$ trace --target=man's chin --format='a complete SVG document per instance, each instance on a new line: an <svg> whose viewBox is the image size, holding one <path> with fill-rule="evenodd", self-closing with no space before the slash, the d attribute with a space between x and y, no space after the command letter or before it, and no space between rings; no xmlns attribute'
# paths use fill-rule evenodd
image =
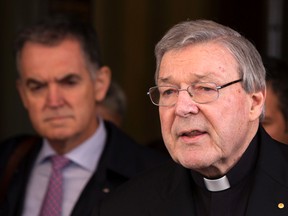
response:
<svg viewBox="0 0 288 216"><path fill-rule="evenodd" d="M46 132L42 133L42 136L47 139L53 141L63 141L67 140L73 136L74 135L70 132L72 131L62 130L55 130L51 131L50 129L49 133Z"/></svg>
<svg viewBox="0 0 288 216"><path fill-rule="evenodd" d="M197 154L193 154L195 155L183 155L179 156L177 162L183 166L188 169L198 170L205 169L210 166L209 160L205 159L202 157L197 156Z"/></svg>

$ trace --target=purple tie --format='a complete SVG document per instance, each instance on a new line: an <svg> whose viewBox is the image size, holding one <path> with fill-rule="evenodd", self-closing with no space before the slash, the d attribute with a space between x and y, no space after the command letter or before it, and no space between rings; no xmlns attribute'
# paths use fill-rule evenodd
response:
<svg viewBox="0 0 288 216"><path fill-rule="evenodd" d="M62 192L63 194L62 187L63 179L62 172L63 168L69 164L69 159L65 158L66 157L56 155L56 156L51 157L52 169L52 171L44 200L42 204L42 207L40 212L40 216L61 216L62 214Z"/></svg>

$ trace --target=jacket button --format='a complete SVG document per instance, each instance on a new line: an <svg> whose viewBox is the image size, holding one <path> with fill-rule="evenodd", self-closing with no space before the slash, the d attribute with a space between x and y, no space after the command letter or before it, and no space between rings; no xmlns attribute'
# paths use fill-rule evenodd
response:
<svg viewBox="0 0 288 216"><path fill-rule="evenodd" d="M108 188L104 188L101 190L105 193L109 193L110 191L110 189Z"/></svg>

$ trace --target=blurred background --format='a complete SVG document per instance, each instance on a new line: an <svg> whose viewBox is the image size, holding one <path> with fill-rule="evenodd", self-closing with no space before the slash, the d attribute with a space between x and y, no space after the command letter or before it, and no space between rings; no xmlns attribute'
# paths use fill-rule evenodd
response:
<svg viewBox="0 0 288 216"><path fill-rule="evenodd" d="M28 133L34 133L16 91L15 84L17 73L13 56L13 43L16 33L21 27L34 22L49 14L71 14L92 23L98 32L104 63L110 66L113 72L113 78L123 89L127 97L127 112L122 129L140 143L144 145L161 137L160 127L157 107L152 105L146 93L149 87L154 85L154 72L155 68L154 47L167 30L180 21L196 19L210 19L233 28L241 33L253 42L262 55L266 55L288 59L288 49L287 24L288 14L283 12L287 9L288 2L283 0L156 0L24 0L0 0L0 25L1 29L0 40L0 69L1 73L0 84L0 96L1 100L0 111L0 141L17 134Z"/></svg>

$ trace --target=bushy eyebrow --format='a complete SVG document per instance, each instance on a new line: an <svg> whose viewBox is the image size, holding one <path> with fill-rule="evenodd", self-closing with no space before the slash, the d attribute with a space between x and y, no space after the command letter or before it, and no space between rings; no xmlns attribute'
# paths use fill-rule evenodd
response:
<svg viewBox="0 0 288 216"><path fill-rule="evenodd" d="M72 79L77 80L81 80L81 77L77 74L75 74L71 73L73 74L68 74L64 76L59 79L56 79L56 82L59 83L64 83L71 80Z"/></svg>
<svg viewBox="0 0 288 216"><path fill-rule="evenodd" d="M37 80L33 78L28 78L25 83L28 87L32 85L47 85L47 82L42 82L44 81Z"/></svg>
<svg viewBox="0 0 288 216"><path fill-rule="evenodd" d="M68 81L72 79L81 80L81 78L78 74L72 73L68 73L70 74L64 75L64 76L60 78L57 78L54 80L58 83L63 83ZM47 82L45 81L38 80L34 78L28 78L25 83L27 87L28 86L35 84L46 85L47 85Z"/></svg>

